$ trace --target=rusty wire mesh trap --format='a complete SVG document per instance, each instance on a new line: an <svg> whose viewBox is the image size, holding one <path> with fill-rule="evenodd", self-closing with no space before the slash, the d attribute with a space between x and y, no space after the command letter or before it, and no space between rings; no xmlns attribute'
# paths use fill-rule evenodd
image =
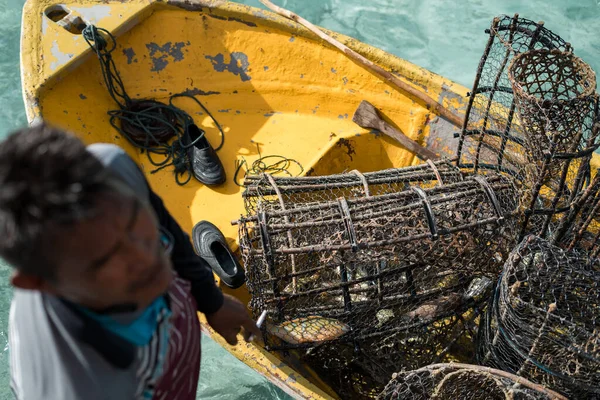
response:
<svg viewBox="0 0 600 400"><path fill-rule="evenodd" d="M600 397L599 355L600 281L595 259L599 251L600 177L592 179L589 161L600 144L600 117L595 75L588 65L574 55L570 45L542 25L516 16L494 18L469 101L455 159L366 173L355 171L327 176L277 177L266 174L245 177L243 197L247 214L236 221L254 317L267 310L263 334L267 350L287 352L292 349L344 398L375 397L388 385L380 398L503 398L544 399L557 397L540 385L547 385L569 395ZM505 372L474 366L425 365L443 362L473 362L477 360ZM391 383L391 375L403 370Z"/></svg>
<svg viewBox="0 0 600 400"><path fill-rule="evenodd" d="M571 45L539 23L515 15L514 17L504 16L494 18L490 28L485 32L490 35L478 67L466 112L464 125L461 131L457 153L459 167L471 169L475 172L484 172L488 170L502 171L522 178L521 171L527 161L525 153L525 132L516 115L516 104L512 86L508 74L508 68L514 56L533 49L556 49L562 51L571 51Z"/></svg>
<svg viewBox="0 0 600 400"><path fill-rule="evenodd" d="M471 339L476 331L475 318L479 315L518 233L513 214L517 206L515 188L511 179L503 175L465 176L445 161L436 164L388 170L359 176L354 172L312 179L257 177L246 183L250 213L238 221L240 245L248 279L247 285L252 297L250 305L255 315L268 311L264 333L265 343L270 350L307 349L304 359L341 393L373 395L383 388L400 364L414 368L436 361L447 361L448 352L462 342L463 353L474 352Z"/></svg>
<svg viewBox="0 0 600 400"><path fill-rule="evenodd" d="M513 244L514 233L509 222L516 205L511 181L500 175L467 177L464 181L425 189L415 186L397 193L352 199L340 198L334 201L312 202L305 206L285 210L269 211L259 208L257 214L241 218L239 222L240 245L248 277L248 287L252 296L251 307L258 314L265 310L269 311L269 321L278 324L288 323L283 333L270 332L283 340L282 347L296 347L301 344L319 342L304 328L315 323L302 320L292 327L295 319L316 316L335 318L346 326L338 336L346 341L402 330L423 315L410 316L412 310L430 300L440 300L443 295L451 306L445 313L453 313L457 308L466 306L468 301L459 295L473 277L484 275L496 276ZM390 308L394 321L383 325L377 319L377 310ZM277 346L267 331L267 344ZM298 337L283 337L289 333ZM322 326L314 331L323 331Z"/></svg>
<svg viewBox="0 0 600 400"><path fill-rule="evenodd" d="M578 199L571 204L569 209L561 219L556 231L552 237L552 244L559 246L569 251L573 251L579 253L583 257L587 256L591 260L597 259L600 254L600 227L598 223L600 216L600 175L597 170L591 183L587 186Z"/></svg>
<svg viewBox="0 0 600 400"><path fill-rule="evenodd" d="M580 196L582 189L590 180L590 160L598 145L599 128L598 97L595 92L596 84L595 75L589 66L571 53L554 50L535 50L516 55L509 68L509 75L515 95L520 120L526 131L525 142L530 161L524 188L524 196L528 204L521 234L532 233L542 237L552 236L551 224L556 222L556 217L563 217L570 205Z"/></svg>
<svg viewBox="0 0 600 400"><path fill-rule="evenodd" d="M242 194L248 216L257 213L259 202L263 210L283 210L302 206L311 202L335 200L340 197L348 199L380 195L398 192L411 185L416 185L423 188L462 181L463 176L452 160L442 160L398 169L396 168L364 173L354 170L349 173L323 176L289 177L272 176L268 174L256 175L248 175L245 180L246 189Z"/></svg>
<svg viewBox="0 0 600 400"><path fill-rule="evenodd" d="M567 400L564 396L513 374L504 371L481 366L456 363L449 364L435 364L411 371L396 373L383 391L378 397L379 400L399 400L408 399L415 400L444 399L479 400L483 399L496 400Z"/></svg>
<svg viewBox="0 0 600 400"><path fill-rule="evenodd" d="M589 181L590 175L589 163L593 152L600 146L598 99L595 75L589 66L573 54L571 46L542 25L516 16L495 18L489 31L490 37L479 66L468 106L464 125L460 137L457 156L459 166L481 174L490 169L516 176L521 192L521 207L523 212L521 238L530 233L551 238L558 223Z"/></svg>
<svg viewBox="0 0 600 400"><path fill-rule="evenodd" d="M309 349L303 359L333 387L342 398L373 398L379 394L396 371L414 369L437 362L471 362L475 355L474 339L477 331L477 319L485 306L484 301L492 289L491 281L484 279L474 279L464 293L474 296L471 308L455 309L451 312L436 314L437 310L452 309L452 295L439 298L425 303L414 310L413 314L425 314L429 308L432 312L432 318L421 320L416 318L414 323L389 335L381 335L358 340L353 343L333 342ZM383 309L378 312L378 323L385 323L390 315L390 309Z"/></svg>
<svg viewBox="0 0 600 400"><path fill-rule="evenodd" d="M511 253L480 329L478 359L483 364L511 372L537 383L545 385L574 399L594 399L600 397L600 267L599 260L591 260L576 253L565 251L540 238L529 236Z"/></svg>

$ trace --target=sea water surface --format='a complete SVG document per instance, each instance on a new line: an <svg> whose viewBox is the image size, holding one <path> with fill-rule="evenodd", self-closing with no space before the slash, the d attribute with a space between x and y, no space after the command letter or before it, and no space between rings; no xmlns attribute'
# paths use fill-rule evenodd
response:
<svg viewBox="0 0 600 400"><path fill-rule="evenodd" d="M577 55L590 64L596 71L600 71L600 0L369 0L273 0L278 4L301 15L315 24L337 31L378 47L471 88L477 65L486 41L483 31L487 28L495 15L519 13L523 17L537 21L544 20L545 26L572 43ZM202 369L197 398L208 399L234 398L239 399L288 399L284 393L221 348L211 339L203 337ZM9 132L27 123L21 95L19 64L19 46L22 0L0 0L0 139ZM9 283L10 268L0 261L0 399L12 398L9 386L7 323L11 294ZM262 8L258 0L245 0L239 2Z"/></svg>

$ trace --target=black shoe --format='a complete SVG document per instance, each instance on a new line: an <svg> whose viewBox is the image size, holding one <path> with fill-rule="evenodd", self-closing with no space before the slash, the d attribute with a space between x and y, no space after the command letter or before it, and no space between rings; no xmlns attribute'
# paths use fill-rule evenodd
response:
<svg viewBox="0 0 600 400"><path fill-rule="evenodd" d="M228 246L224 236L216 226L207 221L200 221L194 227L192 231L193 242L196 253L204 259L211 267L224 284L231 288L237 288L243 285L245 281L245 272L233 254Z"/></svg>
<svg viewBox="0 0 600 400"><path fill-rule="evenodd" d="M190 124L183 136L184 146L190 146L187 151L191 169L195 178L202 183L209 185L218 185L226 182L226 176L224 168L214 149L210 144L203 133L203 131L194 124Z"/></svg>

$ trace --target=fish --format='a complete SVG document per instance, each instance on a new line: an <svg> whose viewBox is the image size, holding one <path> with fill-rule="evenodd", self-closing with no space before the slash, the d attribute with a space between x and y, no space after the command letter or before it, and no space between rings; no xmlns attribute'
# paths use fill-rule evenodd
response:
<svg viewBox="0 0 600 400"><path fill-rule="evenodd" d="M451 293L448 295L442 296L431 301L425 302L415 309L403 315L403 319L411 319L431 320L456 309L462 304L462 296L457 293Z"/></svg>
<svg viewBox="0 0 600 400"><path fill-rule="evenodd" d="M277 337L290 344L318 343L335 340L350 331L350 327L346 324L336 319L320 317L321 316L310 316L291 320L278 325L267 323L267 332Z"/></svg>

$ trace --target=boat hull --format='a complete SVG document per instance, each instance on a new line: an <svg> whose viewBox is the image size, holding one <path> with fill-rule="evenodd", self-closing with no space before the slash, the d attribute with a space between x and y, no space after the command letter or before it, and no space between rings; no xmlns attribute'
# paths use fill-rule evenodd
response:
<svg viewBox="0 0 600 400"><path fill-rule="evenodd" d="M41 118L76 133L87 143L108 142L122 146L140 165L152 186L184 229L189 232L196 222L207 219L219 227L233 248L237 248L237 228L230 223L244 213L242 190L233 180L237 163L244 159L250 164L261 156L280 155L299 161L304 171L291 169L292 173L321 175L355 169L366 172L421 163L412 153L400 147L389 138L359 127L352 122L352 115L362 100L371 102L408 136L442 155L453 156L459 129L432 113L416 99L400 92L297 24L266 11L218 0L176 1L101 1L84 0L60 2L62 9L71 18L93 24L114 33L117 43L113 58L131 98L155 99L166 103L172 94L185 93L195 96L215 116L225 133L225 144L218 154L224 165L228 179L226 184L215 188L192 181L182 187L175 182L172 167L153 173L155 166L110 125L108 111L118 109L105 86L98 61L81 35L63 28L56 12L58 3L50 0L29 0L24 7L21 52L23 94L28 118L31 123ZM295 397L315 399L336 397L335 393L309 369L291 355L272 354L255 344L242 343L233 347L212 332L201 315L203 330L239 359ZM461 116L466 108L468 89L422 68L346 36L328 33ZM209 141L216 146L220 135L212 120L192 100L181 98L175 104L186 111L205 129ZM245 287L232 291L223 285L223 289L248 304L249 294Z"/></svg>

